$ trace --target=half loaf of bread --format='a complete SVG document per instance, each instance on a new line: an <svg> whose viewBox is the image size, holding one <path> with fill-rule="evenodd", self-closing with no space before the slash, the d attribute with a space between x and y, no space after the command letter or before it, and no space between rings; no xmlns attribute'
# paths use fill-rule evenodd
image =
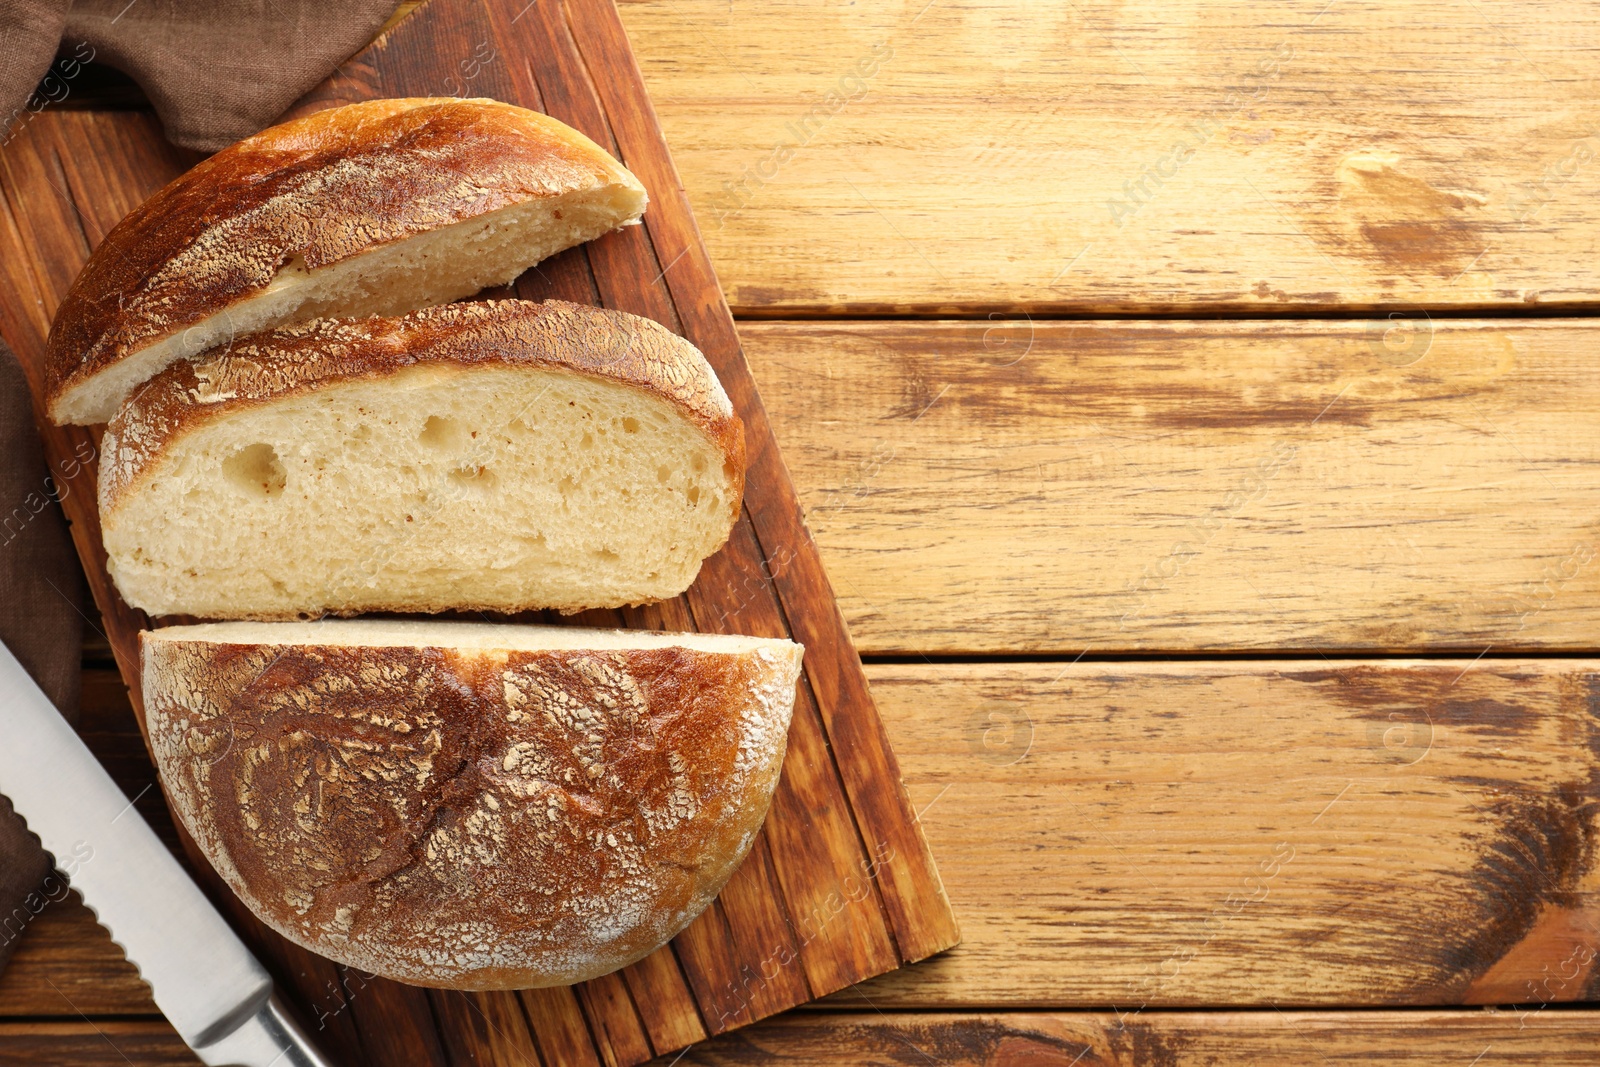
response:
<svg viewBox="0 0 1600 1067"><path fill-rule="evenodd" d="M643 603L677 595L692 583L703 560L723 544L740 510L744 477L744 432L710 366L697 348L651 320L558 301L449 304L396 318L315 321L247 337L199 362L179 361L141 388L116 415L104 436L98 490L108 569L127 602L152 614L243 619L284 619L364 612L575 610Z"/></svg>
<svg viewBox="0 0 1600 1067"><path fill-rule="evenodd" d="M705 908L743 860L762 825L781 769L803 649L788 641L742 637L419 621L350 620L309 623L227 623L166 628L142 634L143 690L151 746L175 811L214 867L260 919L301 946L354 967L413 984L464 989L539 987L583 981L627 965L665 943Z"/></svg>
<svg viewBox="0 0 1600 1067"><path fill-rule="evenodd" d="M131 390L169 364L261 329L322 316L388 315L455 300L510 281L538 260L638 220L646 207L646 192L630 173L588 138L548 116L496 101L417 98L354 103L274 127L216 153L164 187L112 229L88 260L60 306L49 337L50 415L57 423L106 423Z"/></svg>

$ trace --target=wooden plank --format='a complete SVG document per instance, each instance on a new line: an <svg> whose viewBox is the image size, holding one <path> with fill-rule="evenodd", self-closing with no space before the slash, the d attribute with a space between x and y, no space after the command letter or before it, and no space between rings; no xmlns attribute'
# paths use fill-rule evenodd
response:
<svg viewBox="0 0 1600 1067"><path fill-rule="evenodd" d="M1306 1063L1468 1064L1591 1065L1600 1035L1600 1013L1593 1011L1552 1011L1525 1019L1515 1010L1495 1012L1279 1012L1154 1013L1143 1019L1122 1019L1110 1013L905 1014L798 1012L712 1041L682 1062L702 1065L771 1064L807 1067L844 1063L971 1067L1045 1064L1067 1067L1209 1067L1220 1064L1249 1064L1264 1067L1305 1067Z"/></svg>
<svg viewBox="0 0 1600 1067"><path fill-rule="evenodd" d="M1240 649L1281 650L1594 650L1600 599L1599 371L1592 355L1599 333L1593 320L1439 320L1411 335L1379 321L951 322L745 323L740 330L856 641L870 654L1147 652Z"/></svg>
<svg viewBox="0 0 1600 1067"><path fill-rule="evenodd" d="M718 1038L677 1061L681 1065L764 1064L804 1067L850 1063L994 1067L1017 1064L1049 1064L1078 1067L1212 1067L1217 1064L1246 1063L1272 1067L1303 1067L1307 1062L1411 1064L1526 1064L1541 1067L1590 1067L1600 1035L1600 1011L1513 1008L1500 1010L1354 1011L1152 1012L1136 1018L1106 1013L906 1013L797 1012ZM164 1022L79 1021L0 1024L0 1064L22 1067L191 1067L198 1063ZM521 1059L477 1061L519 1067Z"/></svg>
<svg viewBox="0 0 1600 1067"><path fill-rule="evenodd" d="M200 1063L165 1020L99 1020L76 1018L69 1022L0 1022L0 1064L22 1067L173 1067L197 1067Z"/></svg>
<svg viewBox="0 0 1600 1067"><path fill-rule="evenodd" d="M641 1017L625 979L617 972L577 987L576 993L583 1005L584 1015L592 1021L595 1029L594 1042L606 1067L627 1063L640 1063L650 1059L653 1051Z"/></svg>
<svg viewBox="0 0 1600 1067"><path fill-rule="evenodd" d="M547 1063L576 1065L580 1067L602 1067L602 1057L587 1025L585 1016L572 987L556 987L541 989L523 990L516 994L520 999L537 1042L541 1058Z"/></svg>
<svg viewBox="0 0 1600 1067"><path fill-rule="evenodd" d="M964 944L942 957L837 995L833 1005L906 1009L1248 1005L1402 1005L1568 1001L1600 998L1600 852L1594 848L1600 780L1600 660L1501 660L1160 662L872 666L871 680L963 927Z"/></svg>
<svg viewBox="0 0 1600 1067"><path fill-rule="evenodd" d="M707 1033L676 954L656 953L618 972L624 980L653 1049L679 1048L704 1039Z"/></svg>
<svg viewBox="0 0 1600 1067"><path fill-rule="evenodd" d="M645 77L736 313L750 315L1016 309L1050 312L1265 311L1405 305L1520 308L1595 301L1600 289L1596 104L1600 88L1589 75L1600 40L1600 10L1574 2L1543 6L1532 20L1513 0L1483 0L1464 11L1444 0L1291 0L1270 9L1193 0L1088 1L1040 9L1024 0L982 3L828 4L654 0L623 5Z"/></svg>
<svg viewBox="0 0 1600 1067"><path fill-rule="evenodd" d="M348 982L350 973L347 969L348 1014L352 1016L365 1062L373 1064L403 1063L417 1067L447 1067L445 1045L451 1042L433 1011L429 990L375 978L359 988ZM524 1035L519 1034L513 1039L520 1042Z"/></svg>
<svg viewBox="0 0 1600 1067"><path fill-rule="evenodd" d="M74 892L68 898L45 906L21 931L14 954L0 977L0 1017L153 1014L157 1011L147 986Z"/></svg>
<svg viewBox="0 0 1600 1067"><path fill-rule="evenodd" d="M654 198L646 224L586 245L531 271L515 288L521 296L564 295L647 314L683 333L707 353L745 422L752 460L744 520L689 593L678 601L637 611L597 613L567 621L794 635L808 651L785 773L761 843L711 911L666 950L671 960L635 973L660 999L647 1011L631 1001L636 983L616 982L557 1003L524 997L521 1013L501 1012L506 1048L538 1048L541 1057L622 1064L682 1046L662 1043L721 1031L941 950L956 941L956 929L849 640L764 416L739 345L610 0L554 0L538 5L435 0L353 59L296 108L301 114L339 102L405 94L489 95L547 109L607 144L644 179ZM38 393L44 331L51 311L90 248L122 213L189 161L154 144L158 133L146 114L42 113L0 153L0 186L7 209L0 228L0 329L26 365ZM333 1020L332 1039L344 1057L384 1064L406 1055L439 1064L480 1053L491 1038L482 1020L416 990L336 969L264 930L203 869L198 875L225 904L308 1017ZM105 574L92 495L86 490L64 500L121 675L137 688L136 633L150 621L121 602ZM92 478L94 435L46 428L53 463L73 459Z"/></svg>
<svg viewBox="0 0 1600 1067"><path fill-rule="evenodd" d="M394 11L381 27L374 39L380 38L421 6L424 0L402 0L396 7Z"/></svg>
<svg viewBox="0 0 1600 1067"><path fill-rule="evenodd" d="M1592 847L1600 771L1600 660L1506 660L1491 656L1475 661L1268 661L1092 664L872 665L870 677L968 939L945 957L861 987L865 1002L887 1009L1134 1008L1159 1005L1545 1003L1600 997L1600 858ZM55 981L89 1012L154 1010L86 910L63 910L58 926L27 933L0 989L0 1013L64 1014ZM558 1042L589 1020L607 1024L600 1052L637 1050L640 1025L656 1051L683 1047L705 1031L672 1029L695 1005L663 1005L652 969L672 960L663 955L623 972L632 1007L612 982L537 1010L560 1026L539 1041ZM449 1041L530 1047L493 1007L435 1000ZM335 1025L360 1012L368 983L352 974L349 991L309 996L311 1025ZM125 700L104 671L88 674L85 691L102 699ZM86 719L110 719L111 708L85 707ZM860 1003L847 991L827 1002L834 1008ZM120 991L87 992L97 975Z"/></svg>
<svg viewBox="0 0 1600 1067"><path fill-rule="evenodd" d="M452 1064L503 1065L507 1067L541 1067L541 1061L518 996L512 992L474 994L457 991L431 990L428 995Z"/></svg>

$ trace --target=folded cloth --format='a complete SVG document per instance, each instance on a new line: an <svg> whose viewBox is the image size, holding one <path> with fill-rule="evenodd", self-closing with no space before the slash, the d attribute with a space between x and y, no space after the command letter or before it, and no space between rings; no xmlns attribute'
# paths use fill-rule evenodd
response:
<svg viewBox="0 0 1600 1067"><path fill-rule="evenodd" d="M397 6L396 0L0 0L0 144L41 108L70 97L84 64L101 61L132 76L148 94L170 140L183 147L212 152L263 128L368 41ZM0 638L69 719L76 716L80 675L83 581L63 516L53 494L94 490L51 479L36 431L28 389L13 354L0 342ZM5 965L32 916L63 892L38 842L0 796L0 968Z"/></svg>
<svg viewBox="0 0 1600 1067"><path fill-rule="evenodd" d="M342 61L366 44L397 7L397 0L0 0L0 137L48 101L68 98L82 63L100 61L131 75L144 89L173 143L189 148L213 152L270 124L304 93L322 81ZM51 72L58 50L62 61Z"/></svg>
<svg viewBox="0 0 1600 1067"><path fill-rule="evenodd" d="M28 387L12 352L0 341L0 638L62 712L76 721L81 670L83 578L63 514L54 497L59 493L93 490L51 477L35 426ZM48 858L6 801L0 798L0 967L8 960L28 922L49 900L62 896L61 884L45 882L50 870Z"/></svg>

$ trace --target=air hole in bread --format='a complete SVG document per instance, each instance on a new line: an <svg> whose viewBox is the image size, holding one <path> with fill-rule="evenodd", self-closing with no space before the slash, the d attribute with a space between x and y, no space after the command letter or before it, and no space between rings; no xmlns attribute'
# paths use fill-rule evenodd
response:
<svg viewBox="0 0 1600 1067"><path fill-rule="evenodd" d="M668 466L663 465L658 467L656 472L657 480L664 484L670 479L672 471Z"/></svg>
<svg viewBox="0 0 1600 1067"><path fill-rule="evenodd" d="M690 485L686 491L686 498L691 506L697 506L700 498L700 487L697 485Z"/></svg>
<svg viewBox="0 0 1600 1067"><path fill-rule="evenodd" d="M493 471L481 465L458 468L451 472L449 476L453 484L462 488L483 493L492 492L498 484L498 478Z"/></svg>
<svg viewBox="0 0 1600 1067"><path fill-rule="evenodd" d="M691 461L692 469L697 473L705 472L706 467L706 458L702 455L695 455Z"/></svg>
<svg viewBox="0 0 1600 1067"><path fill-rule="evenodd" d="M624 432L631 434L637 433L640 428L640 423L638 419L631 417L626 417L621 420L621 425Z"/></svg>
<svg viewBox="0 0 1600 1067"><path fill-rule="evenodd" d="M456 420L443 416L434 415L427 418L417 440L425 446L444 451L458 451L465 445L467 440L467 433L462 425Z"/></svg>
<svg viewBox="0 0 1600 1067"><path fill-rule="evenodd" d="M239 450L223 461L223 473L230 484L247 495L271 498L279 496L287 485L287 473L274 448L268 443L256 443Z"/></svg>

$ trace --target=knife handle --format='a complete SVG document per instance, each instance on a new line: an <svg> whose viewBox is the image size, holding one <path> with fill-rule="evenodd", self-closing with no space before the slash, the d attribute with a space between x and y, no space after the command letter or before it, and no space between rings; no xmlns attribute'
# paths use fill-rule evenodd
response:
<svg viewBox="0 0 1600 1067"><path fill-rule="evenodd" d="M224 1037L194 1050L197 1056L209 1067L333 1067L332 1063L320 1054L294 1021L283 1011L275 992L262 1005L257 1012Z"/></svg>

